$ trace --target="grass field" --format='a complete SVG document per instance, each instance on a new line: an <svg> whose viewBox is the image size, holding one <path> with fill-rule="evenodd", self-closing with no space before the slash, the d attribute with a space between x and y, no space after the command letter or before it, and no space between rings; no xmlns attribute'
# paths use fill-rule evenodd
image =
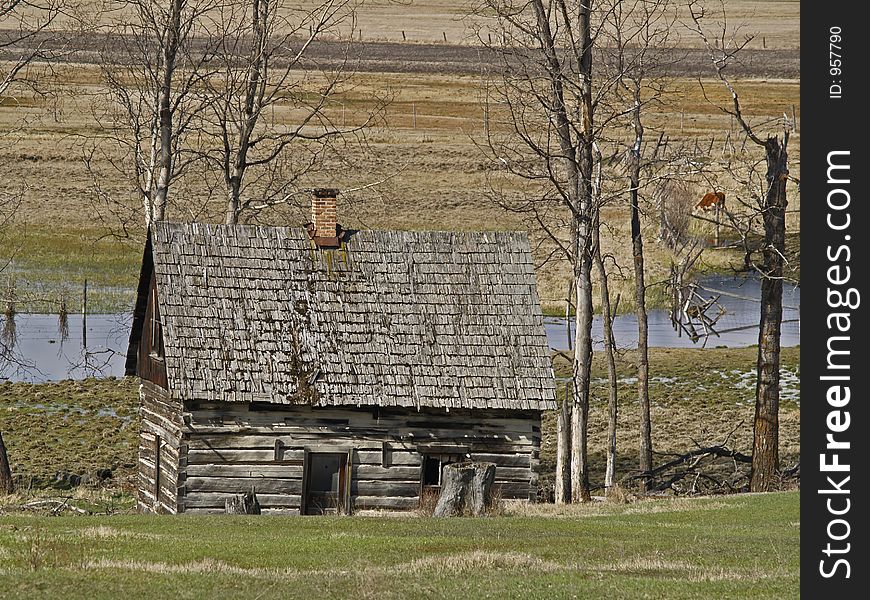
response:
<svg viewBox="0 0 870 600"><path fill-rule="evenodd" d="M85 517L0 517L0 588L5 598L313 598L664 598L673 599L724 598L784 599L799 596L799 492L684 500L654 500L629 504L570 507L568 512L470 519L342 517L165 517L143 516Z"/></svg>

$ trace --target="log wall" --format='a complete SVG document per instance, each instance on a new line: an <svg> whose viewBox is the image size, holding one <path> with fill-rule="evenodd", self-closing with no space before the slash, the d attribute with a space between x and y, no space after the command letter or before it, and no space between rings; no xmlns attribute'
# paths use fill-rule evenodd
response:
<svg viewBox="0 0 870 600"><path fill-rule="evenodd" d="M178 513L179 484L183 480L186 463L186 447L183 443L181 406L179 402L170 399L168 393L162 388L142 379L140 387L140 430L138 454L138 507L142 512L163 513Z"/></svg>
<svg viewBox="0 0 870 600"><path fill-rule="evenodd" d="M494 493L504 499L533 499L536 493L538 459L540 444L540 413L536 411L514 411L416 410L365 408L318 408L269 404L215 403L187 403L179 454L182 476L178 479L178 510L188 512L223 512L226 497L254 489L264 513L300 514L303 503L304 456L308 452L351 452L351 503L353 509L417 509L421 490L421 467L424 454L453 455L497 464Z"/></svg>

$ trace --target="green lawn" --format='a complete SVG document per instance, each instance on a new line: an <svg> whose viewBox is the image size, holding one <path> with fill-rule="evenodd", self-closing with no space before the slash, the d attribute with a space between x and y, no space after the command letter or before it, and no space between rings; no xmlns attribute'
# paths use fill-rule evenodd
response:
<svg viewBox="0 0 870 600"><path fill-rule="evenodd" d="M7 598L362 598L786 598L799 596L799 492L695 499L653 500L630 504L569 507L570 516L553 515L554 507L531 507L540 514L471 519L438 519L423 517L166 517L144 516L86 517L0 517L0 589Z"/></svg>

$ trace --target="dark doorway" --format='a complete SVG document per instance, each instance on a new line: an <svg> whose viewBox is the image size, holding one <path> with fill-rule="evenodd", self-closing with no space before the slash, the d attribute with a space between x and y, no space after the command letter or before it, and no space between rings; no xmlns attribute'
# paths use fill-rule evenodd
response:
<svg viewBox="0 0 870 600"><path fill-rule="evenodd" d="M337 514L345 511L346 493L348 489L347 473L348 455L344 453L321 453L309 452L307 456L307 461L304 501L304 514L311 515Z"/></svg>
<svg viewBox="0 0 870 600"><path fill-rule="evenodd" d="M439 456L424 455L423 459L422 482L424 489L431 488L440 488L441 482L441 473L442 463Z"/></svg>
<svg viewBox="0 0 870 600"><path fill-rule="evenodd" d="M442 481L443 468L447 465L465 460L465 455L457 453L426 453L422 455L421 474L421 486L420 497L421 506L425 506L435 501L440 493Z"/></svg>

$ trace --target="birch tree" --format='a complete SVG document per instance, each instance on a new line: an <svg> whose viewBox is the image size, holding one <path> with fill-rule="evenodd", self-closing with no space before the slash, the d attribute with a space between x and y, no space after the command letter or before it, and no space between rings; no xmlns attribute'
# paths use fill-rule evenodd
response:
<svg viewBox="0 0 870 600"><path fill-rule="evenodd" d="M220 17L221 40L215 62L221 68L208 82L208 94L213 100L203 116L203 145L201 155L222 180L226 199L225 223L236 224L245 213L255 214L267 208L288 202L299 192L306 175L323 163L331 143L343 143L348 137L359 136L372 124L379 112L378 102L353 125L335 120L338 95L353 74L349 69L352 63L347 53L341 68L324 69L307 57L312 43L330 34L337 49L350 50L338 40L338 28L353 19L353 4L347 0L326 0L298 10L293 3L285 0L254 0L229 5Z"/></svg>
<svg viewBox="0 0 870 600"><path fill-rule="evenodd" d="M648 325L644 260L644 248L641 221L641 199L644 189L664 175L673 176L673 166L660 150L663 131L659 132L658 141L648 142L644 113L660 104L667 92L667 80L664 75L669 61L679 60L679 55L670 55L666 52L672 48L677 21L676 4L670 0L634 0L630 2L611 0L601 42L610 52L603 53L601 69L605 76L617 82L611 91L612 112L619 116L616 121L625 134L618 136L618 142L623 148L624 177L628 186L621 187L628 199L634 287L634 307L638 329L637 358L637 396L640 415L638 459L640 491L646 491L653 468L652 427L649 390ZM608 455L608 472L612 482L615 457Z"/></svg>
<svg viewBox="0 0 870 600"><path fill-rule="evenodd" d="M485 13L495 15L503 43L495 48L502 58L502 77L494 83L491 92L497 106L504 107L501 126L508 130L508 134L490 133L487 150L501 163L508 174L528 182L528 194L521 198L500 197L499 201L513 209L527 214L543 231L557 253L566 258L571 266L575 326L574 351L572 362L570 426L561 428L566 434L570 431L570 483L560 482L558 488L574 502L590 501L588 441L587 437L592 346L591 328L593 312L592 296L593 228L598 208L593 199L594 144L598 133L595 123L596 96L593 87L593 49L592 2L564 0L485 0ZM568 497L556 497L557 502L569 501Z"/></svg>
<svg viewBox="0 0 870 600"><path fill-rule="evenodd" d="M105 44L102 50L101 72L109 94L95 106L95 115L101 129L100 134L86 146L85 163L93 177L97 195L116 205L125 205L124 198L113 198L111 193L103 188L97 163L105 163L130 182L140 203L146 226L166 218L171 199L171 187L199 158L189 151L189 138L195 137L197 118L209 105L210 99L204 93L204 83L215 71L212 62L216 54L217 43L213 35L215 19L223 5L205 0L112 0L104 17L108 23L103 29Z"/></svg>

